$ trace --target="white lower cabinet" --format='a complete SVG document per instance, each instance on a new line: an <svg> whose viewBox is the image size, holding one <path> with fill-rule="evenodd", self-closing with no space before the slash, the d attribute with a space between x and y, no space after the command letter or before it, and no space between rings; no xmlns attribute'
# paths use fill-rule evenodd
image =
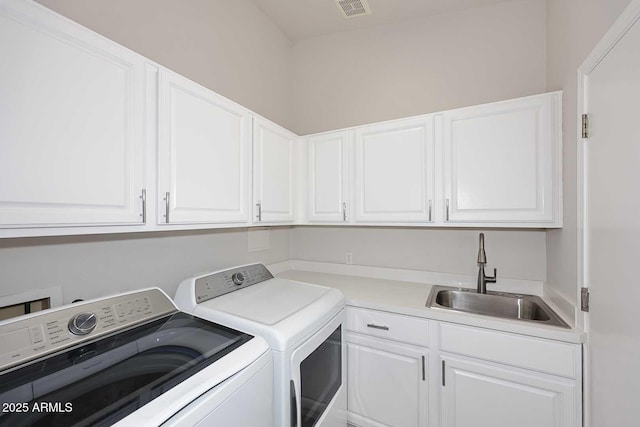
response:
<svg viewBox="0 0 640 427"><path fill-rule="evenodd" d="M576 411L576 398L579 392L576 381L472 360L467 360L446 356L441 356L444 378L442 384L441 402L442 408L442 427L570 427L577 426Z"/></svg>
<svg viewBox="0 0 640 427"><path fill-rule="evenodd" d="M424 349L387 340L360 336L355 334L347 334L348 396L349 423L360 427L377 426L423 427L428 425L427 413L428 389L426 378L428 370L428 351Z"/></svg>
<svg viewBox="0 0 640 427"><path fill-rule="evenodd" d="M428 392L429 354L427 349L429 337L428 332L429 322L424 319L381 311L348 307L346 326L348 385L348 422L359 427L376 427L385 426L408 427L426 427L428 423Z"/></svg>
<svg viewBox="0 0 640 427"><path fill-rule="evenodd" d="M390 426L402 427L436 425L444 427L578 427L582 425L582 386L581 345L468 326L375 310L347 307L348 421L357 427Z"/></svg>

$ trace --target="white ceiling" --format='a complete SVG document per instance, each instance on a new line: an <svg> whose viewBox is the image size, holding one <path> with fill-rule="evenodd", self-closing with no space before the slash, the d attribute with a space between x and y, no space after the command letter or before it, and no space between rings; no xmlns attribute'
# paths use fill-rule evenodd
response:
<svg viewBox="0 0 640 427"><path fill-rule="evenodd" d="M506 0L368 0L373 14L346 19L341 14L335 0L253 0L256 5L279 26L291 41L327 34L371 27L416 18L498 3Z"/></svg>

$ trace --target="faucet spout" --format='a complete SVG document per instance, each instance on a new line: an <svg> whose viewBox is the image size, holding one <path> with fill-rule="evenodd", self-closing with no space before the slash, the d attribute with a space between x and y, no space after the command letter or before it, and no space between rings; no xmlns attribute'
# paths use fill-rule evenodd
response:
<svg viewBox="0 0 640 427"><path fill-rule="evenodd" d="M497 270L498 269L494 268L493 276L487 276L485 273L486 257L486 253L484 247L484 233L480 233L479 238L479 248L477 260L478 266L479 267L477 283L477 293L486 294L486 283L495 283L497 279Z"/></svg>
<svg viewBox="0 0 640 427"><path fill-rule="evenodd" d="M486 253L484 247L484 233L480 233L479 238L479 249L477 259L477 263L480 264L486 264Z"/></svg>

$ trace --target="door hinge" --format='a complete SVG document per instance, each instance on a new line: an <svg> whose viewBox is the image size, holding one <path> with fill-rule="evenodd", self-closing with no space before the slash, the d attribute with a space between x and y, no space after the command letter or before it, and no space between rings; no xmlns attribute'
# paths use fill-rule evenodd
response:
<svg viewBox="0 0 640 427"><path fill-rule="evenodd" d="M589 289L585 287L581 287L581 310L585 312L589 312L590 300L590 296Z"/></svg>
<svg viewBox="0 0 640 427"><path fill-rule="evenodd" d="M582 138L585 139L589 138L590 136L589 118L587 114L583 114L582 117Z"/></svg>

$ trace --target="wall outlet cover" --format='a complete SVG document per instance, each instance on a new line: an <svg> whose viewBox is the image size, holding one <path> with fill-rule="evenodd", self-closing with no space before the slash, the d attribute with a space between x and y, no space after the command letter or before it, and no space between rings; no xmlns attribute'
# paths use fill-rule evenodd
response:
<svg viewBox="0 0 640 427"><path fill-rule="evenodd" d="M270 232L268 228L252 228L248 230L248 251L253 252L270 249Z"/></svg>

